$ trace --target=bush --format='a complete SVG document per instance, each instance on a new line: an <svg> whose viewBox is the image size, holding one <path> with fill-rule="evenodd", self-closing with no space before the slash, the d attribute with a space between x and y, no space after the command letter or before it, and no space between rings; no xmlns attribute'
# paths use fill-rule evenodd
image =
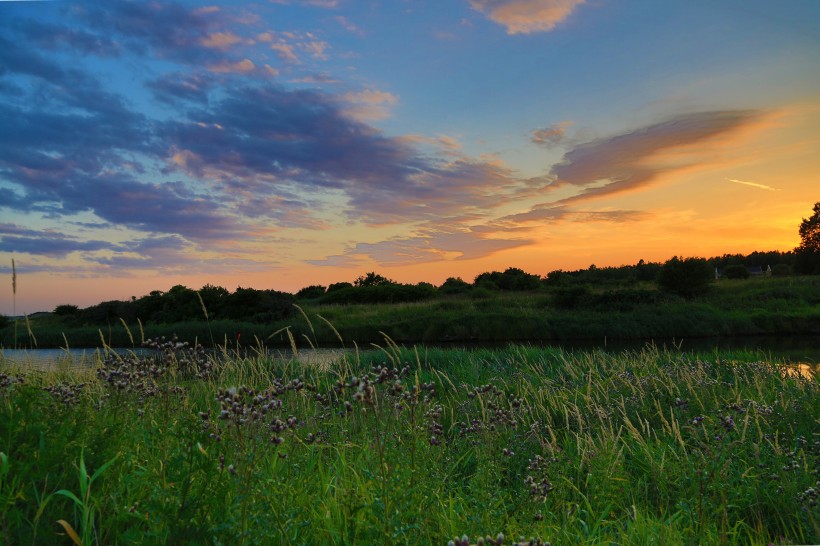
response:
<svg viewBox="0 0 820 546"><path fill-rule="evenodd" d="M465 293L471 289L471 285L459 277L458 278L450 277L439 287L439 292L448 295Z"/></svg>
<svg viewBox="0 0 820 546"><path fill-rule="evenodd" d="M710 264L704 258L689 258L681 259L676 256L664 263L659 274L658 281L659 287L667 292L679 295L685 298L692 298L703 295L708 291L710 283L714 281L714 273Z"/></svg>
<svg viewBox="0 0 820 546"><path fill-rule="evenodd" d="M734 264L736 265L730 265L725 268L723 274L727 279L747 279L751 276L748 270L744 265Z"/></svg>
<svg viewBox="0 0 820 546"><path fill-rule="evenodd" d="M792 274L792 270L791 266L787 264L779 263L772 267L772 276L781 277L788 276Z"/></svg>
<svg viewBox="0 0 820 546"><path fill-rule="evenodd" d="M527 273L520 269L511 267L502 272L495 271L482 273L475 278L475 286L482 286L492 290L495 289L506 291L525 291L538 289L541 284L540 276Z"/></svg>
<svg viewBox="0 0 820 546"><path fill-rule="evenodd" d="M585 286L579 286L563 287L555 290L553 297L553 301L556 306L562 309L573 309L580 306L589 295L589 289Z"/></svg>
<svg viewBox="0 0 820 546"><path fill-rule="evenodd" d="M53 313L58 316L72 316L76 314L79 310L78 306L74 305L65 304L59 305L54 309Z"/></svg>
<svg viewBox="0 0 820 546"><path fill-rule="evenodd" d="M320 285L312 285L303 288L299 290L296 294L296 298L301 300L308 299L317 299L323 296L326 292L325 287Z"/></svg>

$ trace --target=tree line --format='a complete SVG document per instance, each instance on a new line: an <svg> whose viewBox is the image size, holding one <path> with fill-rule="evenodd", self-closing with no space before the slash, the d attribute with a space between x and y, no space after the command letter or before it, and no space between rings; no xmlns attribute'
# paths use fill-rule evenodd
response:
<svg viewBox="0 0 820 546"><path fill-rule="evenodd" d="M350 282L306 286L294 294L271 290L262 290L238 287L233 293L223 287L207 284L197 291L179 284L166 292L152 291L147 295L127 301L108 301L82 309L72 305L58 305L53 313L81 324L110 324L120 321L165 324L193 320L240 320L252 322L271 322L288 318L296 314L295 303L304 302L321 305L353 304L408 303L464 294L480 297L500 292L550 291L557 306L569 309L583 304L622 308L641 303L655 303L668 296L694 298L703 295L717 278L742 279L750 276L750 269L764 270L774 277L796 274L820 274L820 201L813 207L813 215L803 220L799 227L801 244L792 251L753 252L749 254L726 254L708 259L674 257L664 263L639 261L635 264L616 267L590 267L571 271L553 270L542 277L511 266L503 271L482 272L469 282L457 277L449 277L438 287L426 282L411 284L400 283L371 271ZM660 290L646 289L647 283L655 283ZM8 320L0 315L0 327Z"/></svg>
<svg viewBox="0 0 820 546"><path fill-rule="evenodd" d="M587 268L569 271L555 270L541 276L513 267L500 271L483 272L469 282L459 277L450 277L438 286L424 282L413 284L400 283L375 272L369 272L350 282L306 286L294 294L273 290L261 290L240 287L232 292L223 287L208 284L197 290L177 284L166 292L157 290L141 297L125 301L106 301L83 309L67 304L57 306L53 313L80 324L113 324L120 321L166 324L192 320L241 320L251 322L272 322L289 318L297 312L293 304L306 303L322 305L410 303L452 296L486 297L495 293L544 291L552 293L557 307L572 308L584 302L621 308L626 303L654 303L668 295L690 298L702 295L714 279L716 269L728 272L735 268L761 267L765 269L771 264L774 277L793 274L797 256L795 252L772 252L725 255L708 259L675 257L663 263L639 261L635 264L616 267L599 267L592 265ZM650 283L656 283L660 291L645 287ZM742 278L728 274L728 278Z"/></svg>

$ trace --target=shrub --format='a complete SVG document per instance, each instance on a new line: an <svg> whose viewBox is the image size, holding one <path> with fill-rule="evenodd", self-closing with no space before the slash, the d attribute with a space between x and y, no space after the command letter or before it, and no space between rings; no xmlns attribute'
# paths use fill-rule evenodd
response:
<svg viewBox="0 0 820 546"><path fill-rule="evenodd" d="M53 313L58 316L72 316L76 314L79 310L78 306L74 305L66 304L62 304L64 305L59 305L54 309Z"/></svg>
<svg viewBox="0 0 820 546"><path fill-rule="evenodd" d="M742 265L736 264L734 265L730 265L725 268L723 274L727 279L749 279L750 274L747 268Z"/></svg>
<svg viewBox="0 0 820 546"><path fill-rule="evenodd" d="M792 270L791 266L787 264L779 263L772 267L772 275L776 277L781 277L788 276L792 274Z"/></svg>
<svg viewBox="0 0 820 546"><path fill-rule="evenodd" d="M589 296L589 289L585 286L572 286L570 287L563 287L555 290L553 297L553 301L556 306L563 309L573 309L581 305L585 299Z"/></svg>
<svg viewBox="0 0 820 546"><path fill-rule="evenodd" d="M303 288L298 291L295 295L297 299L316 299L322 297L326 292L325 287L320 285L312 285Z"/></svg>
<svg viewBox="0 0 820 546"><path fill-rule="evenodd" d="M443 294L459 294L467 292L471 289L471 285L459 277L458 278L450 277L439 287L439 291Z"/></svg>
<svg viewBox="0 0 820 546"><path fill-rule="evenodd" d="M676 256L664 263L659 274L658 283L662 290L688 298L693 298L705 294L708 290L710 284L714 279L714 274L711 266L704 258L689 258L681 259Z"/></svg>

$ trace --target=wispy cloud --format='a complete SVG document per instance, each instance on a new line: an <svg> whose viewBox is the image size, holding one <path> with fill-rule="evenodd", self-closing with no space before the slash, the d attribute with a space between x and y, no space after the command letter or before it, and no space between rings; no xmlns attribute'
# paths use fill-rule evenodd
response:
<svg viewBox="0 0 820 546"><path fill-rule="evenodd" d="M547 127L534 130L531 134L530 141L544 147L551 148L560 145L565 140L567 128L573 124L569 121L563 121L561 122L555 123Z"/></svg>
<svg viewBox="0 0 820 546"><path fill-rule="evenodd" d="M344 254L332 256L321 260L308 260L312 265L328 266L351 265L362 261L371 260L388 267L401 266L445 260L466 260L482 258L503 250L513 249L531 244L533 240L524 238L499 238L491 234L469 228L458 228L439 226L431 224L412 235L404 237L395 237L376 243L359 243L347 249Z"/></svg>
<svg viewBox="0 0 820 546"><path fill-rule="evenodd" d="M757 183L746 181L735 179L731 179L727 178L726 180L733 183L749 186L765 190L774 191L779 191L779 189L769 186Z"/></svg>
<svg viewBox="0 0 820 546"><path fill-rule="evenodd" d="M579 145L566 153L560 163L553 167L550 174L556 179L555 186L574 186L582 189L579 193L562 201L569 203L633 190L650 184L661 175L722 161L717 146L721 137L728 138L765 122L765 112L753 110L725 110L683 114L673 118L629 132Z"/></svg>
<svg viewBox="0 0 820 546"><path fill-rule="evenodd" d="M528 34L536 32L547 32L552 30L560 23L568 18L577 7L585 2L585 0L469 0L471 7L485 15L491 20L505 27L508 34Z"/></svg>

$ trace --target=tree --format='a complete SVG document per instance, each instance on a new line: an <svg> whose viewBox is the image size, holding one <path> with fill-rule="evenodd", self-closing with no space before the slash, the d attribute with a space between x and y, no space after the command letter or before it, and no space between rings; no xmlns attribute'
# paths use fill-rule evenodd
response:
<svg viewBox="0 0 820 546"><path fill-rule="evenodd" d="M801 237L801 243L800 247L810 249L816 252L820 252L820 201L813 206L813 215L808 218L804 218L801 223L799 229L799 233Z"/></svg>
<svg viewBox="0 0 820 546"><path fill-rule="evenodd" d="M813 208L813 214L808 218L804 218L799 227L799 232L801 239L801 243L795 250L796 257L794 269L799 273L808 274L820 274L820 202L816 202Z"/></svg>
<svg viewBox="0 0 820 546"><path fill-rule="evenodd" d="M295 295L297 299L303 300L312 299L316 299L321 297L325 295L326 291L326 287L319 285L311 285L303 288L298 291Z"/></svg>
<svg viewBox="0 0 820 546"><path fill-rule="evenodd" d="M676 256L664 263L658 277L658 284L662 290L687 298L691 298L702 295L708 291L709 285L714 279L714 272L712 267L704 258L689 258L681 259Z"/></svg>
<svg viewBox="0 0 820 546"><path fill-rule="evenodd" d="M439 288L439 291L443 294L458 294L470 291L471 285L459 277L448 277L445 281Z"/></svg>
<svg viewBox="0 0 820 546"><path fill-rule="evenodd" d="M354 282L354 286L359 287L377 286L385 284L395 284L395 282L381 275L374 272L367 272L366 275L358 277Z"/></svg>
<svg viewBox="0 0 820 546"><path fill-rule="evenodd" d="M53 313L59 316L71 316L76 314L79 310L78 306L74 305L66 304L56 306Z"/></svg>
<svg viewBox="0 0 820 546"><path fill-rule="evenodd" d="M732 264L734 265L729 265L724 269L723 274L727 279L747 279L751 276L748 270L745 266L738 264Z"/></svg>

